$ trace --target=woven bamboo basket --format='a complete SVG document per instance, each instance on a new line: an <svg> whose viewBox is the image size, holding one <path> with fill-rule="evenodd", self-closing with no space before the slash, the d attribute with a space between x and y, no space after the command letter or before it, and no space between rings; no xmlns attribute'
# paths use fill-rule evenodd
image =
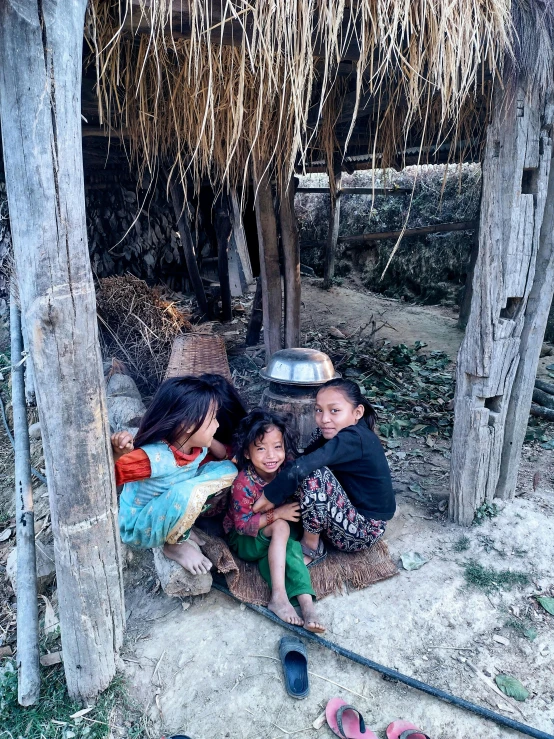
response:
<svg viewBox="0 0 554 739"><path fill-rule="evenodd" d="M197 376L204 373L220 374L231 382L231 375L226 352L224 340L220 336L213 334L187 333L176 337L173 344L165 379L187 375Z"/></svg>

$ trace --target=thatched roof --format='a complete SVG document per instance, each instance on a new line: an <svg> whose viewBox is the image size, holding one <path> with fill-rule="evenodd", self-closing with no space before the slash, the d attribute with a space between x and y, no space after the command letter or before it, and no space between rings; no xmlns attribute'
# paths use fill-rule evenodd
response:
<svg viewBox="0 0 554 739"><path fill-rule="evenodd" d="M473 147L479 147L494 80L499 79L506 59L515 60L514 51L529 64L537 65L536 51L529 54L529 16L548 28L538 41L543 52L549 47L538 76L542 85L552 72L551 27L542 21L550 12L550 0L518 0L515 12L508 0L281 0L115 0L91 0L86 32L97 74L101 124L125 135L139 165L155 170L161 159L191 173L195 182L208 175L214 181L241 182L254 155L286 181L294 170L319 157L331 161L333 152L372 155L377 166L387 166L410 147L444 147L450 158L462 157ZM520 24L521 35L514 34L512 14Z"/></svg>

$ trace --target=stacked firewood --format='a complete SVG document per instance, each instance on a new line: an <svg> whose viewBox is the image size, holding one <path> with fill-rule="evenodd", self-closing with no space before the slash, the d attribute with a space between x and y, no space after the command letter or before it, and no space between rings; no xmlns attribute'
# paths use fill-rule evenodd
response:
<svg viewBox="0 0 554 739"><path fill-rule="evenodd" d="M530 411L531 415L545 419L550 421L554 421L554 384L548 383L542 380L536 379L532 398L533 402Z"/></svg>

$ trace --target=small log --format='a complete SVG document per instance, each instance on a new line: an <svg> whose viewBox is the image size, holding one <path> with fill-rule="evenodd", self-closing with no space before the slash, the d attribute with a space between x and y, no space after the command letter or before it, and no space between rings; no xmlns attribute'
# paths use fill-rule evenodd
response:
<svg viewBox="0 0 554 739"><path fill-rule="evenodd" d="M533 402L543 407L549 408L554 410L554 396L542 391L535 386L533 390L532 398Z"/></svg>
<svg viewBox="0 0 554 739"><path fill-rule="evenodd" d="M263 319L262 289L261 278L259 278L257 282L256 290L253 302L251 315L247 330L245 341L245 346L256 346L259 342Z"/></svg>
<svg viewBox="0 0 554 739"><path fill-rule="evenodd" d="M15 497L17 544L17 656L18 678L18 703L23 706L33 705L38 701L40 692L38 611L34 524L33 497L31 478L31 463L24 380L24 367L22 363L23 340L21 326L21 315L12 291L10 310L11 354L12 366L12 401L15 448L15 478L16 482Z"/></svg>
<svg viewBox="0 0 554 739"><path fill-rule="evenodd" d="M530 415L537 417L542 418L549 421L554 421L554 410L550 409L535 404L531 404Z"/></svg>
<svg viewBox="0 0 554 739"><path fill-rule="evenodd" d="M364 248L365 243L386 239L396 239L401 235L405 238L414 236L437 233L445 233L457 231L475 230L478 226L478 221L466 221L464 222L457 222L438 224L422 227L384 232L360 234L355 236L342 237L338 238L341 243L360 242L365 242L360 244L354 244L350 246L346 246L344 250L349 250L359 248Z"/></svg>
<svg viewBox="0 0 554 739"><path fill-rule="evenodd" d="M229 259L228 255L229 243L233 228L230 213L230 208L229 199L226 193L222 192L218 197L215 206L215 224L214 222L218 251L218 272L220 287L222 306L222 312L221 316L223 321L232 321L232 309L231 294L229 276Z"/></svg>
<svg viewBox="0 0 554 739"><path fill-rule="evenodd" d="M548 383L544 381L537 379L535 381L535 388L537 388L545 393L549 394L554 396L554 384Z"/></svg>
<svg viewBox="0 0 554 739"><path fill-rule="evenodd" d="M157 574L162 588L167 595L173 597L183 597L204 594L210 591L212 583L212 575L208 573L198 575L194 575L185 570L182 566L166 557L163 552L163 548L156 548L154 551L154 562ZM194 542L188 542L192 545L197 546Z"/></svg>

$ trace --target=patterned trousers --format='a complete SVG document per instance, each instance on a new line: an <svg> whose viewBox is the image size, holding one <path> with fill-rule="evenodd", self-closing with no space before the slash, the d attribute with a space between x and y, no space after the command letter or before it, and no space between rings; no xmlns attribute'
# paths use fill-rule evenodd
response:
<svg viewBox="0 0 554 739"><path fill-rule="evenodd" d="M355 509L339 482L330 470L325 467L312 472L301 484L300 502L303 526L307 532L320 534L338 549L347 552L352 552L368 549L376 543L385 533L386 521L367 519Z"/></svg>

